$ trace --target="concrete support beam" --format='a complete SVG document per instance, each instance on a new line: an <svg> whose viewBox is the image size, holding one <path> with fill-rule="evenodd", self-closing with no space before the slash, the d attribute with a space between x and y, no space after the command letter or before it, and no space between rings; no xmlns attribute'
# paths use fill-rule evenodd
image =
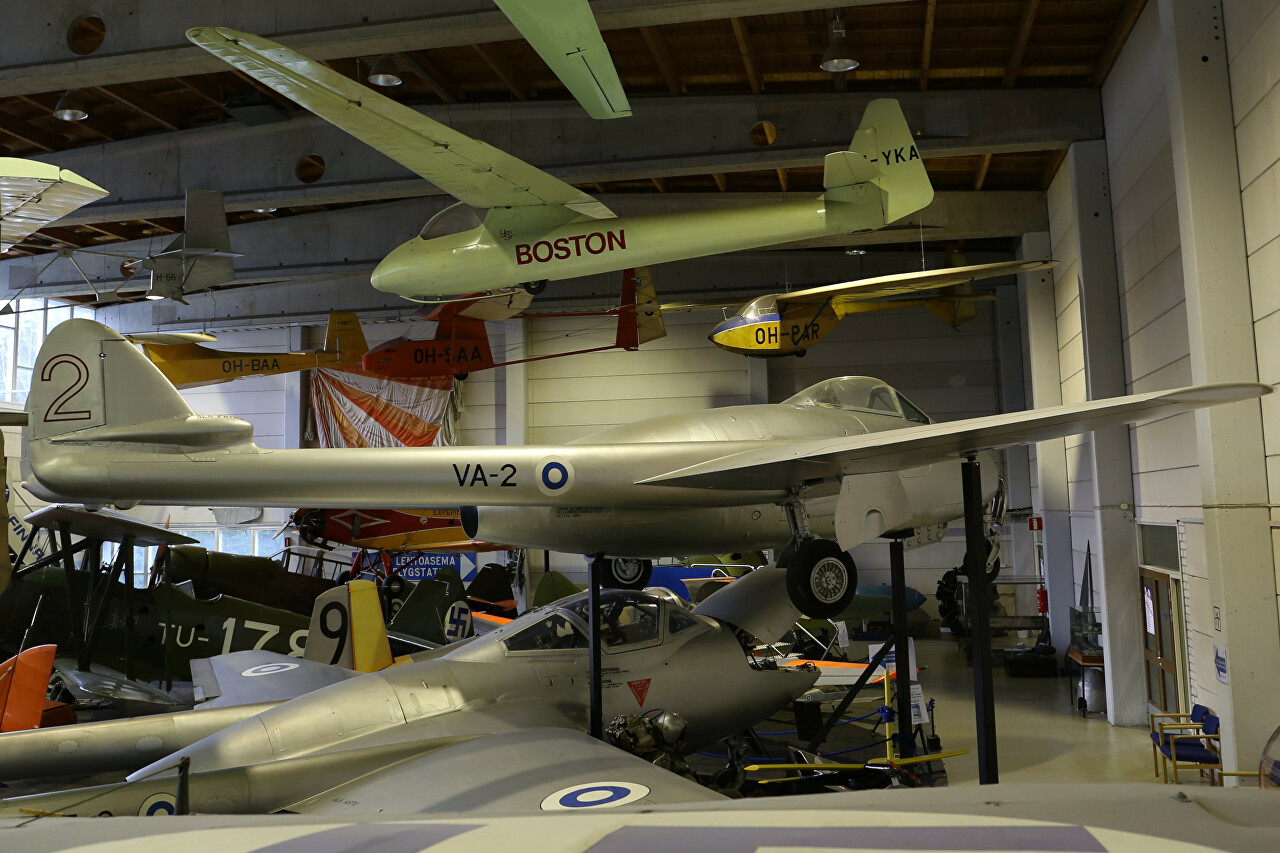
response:
<svg viewBox="0 0 1280 853"><path fill-rule="evenodd" d="M620 180L820 165L826 153L847 148L867 103L877 95L832 95L632 99L633 119L623 122L592 121L574 102L534 102L515 104L458 104L420 109L422 113L576 184ZM300 112L285 121L251 127L237 122L56 152L42 157L108 188L112 195L62 220L68 225L181 215L185 188L221 189L229 210L352 202L439 194L438 188L318 117ZM1101 109L1097 89L1039 90L892 93L902 104L924 157L1063 148L1078 140L1102 137ZM302 183L294 173L299 159L314 153L324 158L325 173L313 183ZM751 127L763 118L775 123L780 133L774 145L758 146L748 138Z"/></svg>
<svg viewBox="0 0 1280 853"><path fill-rule="evenodd" d="M1092 464L1094 532L1093 573L1095 586L1102 592L1102 619L1108 718L1113 725L1139 725L1147 721L1144 672L1141 599L1138 574L1133 505L1132 459L1129 427L1121 426L1095 431L1088 446ZM1079 249L1078 276L1086 390L1089 400L1124 395L1126 388L1119 285L1117 276L1108 161L1104 140L1073 144L1067 160Z"/></svg>
<svg viewBox="0 0 1280 853"><path fill-rule="evenodd" d="M1182 273L1186 297L1192 375L1195 382L1257 380L1258 367L1237 160L1226 51L1222 37L1222 9L1217 0L1159 0L1181 245ZM1280 670L1280 628L1261 408L1257 400L1197 413L1198 454L1204 514L1207 566L1214 604L1220 607L1227 650L1228 684L1218 686L1229 707L1215 708L1223 718L1222 749L1226 769L1251 769L1274 727L1274 677Z"/></svg>
<svg viewBox="0 0 1280 853"><path fill-rule="evenodd" d="M368 290L368 273L391 249L414 236L431 216L453 201L451 197L437 196L243 224L230 228L232 248L243 255L235 259L238 280L247 283L347 279ZM929 208L890 228L865 234L840 235L804 243L805 247L917 243L922 233L930 241L1013 236L1048 225L1042 192L939 192ZM720 209L748 205L767 205L805 194L756 193L668 194L609 194L599 197L621 216L656 213L695 208ZM100 293L146 287L123 278L120 272L121 255L140 258L163 249L170 237L106 245L110 255L77 253L77 260ZM91 290L68 260L57 260L23 294L42 297L90 294ZM46 254L7 261L0 269L7 271L0 283L0 295L11 296L50 260ZM390 298L390 304L405 304L399 298Z"/></svg>
<svg viewBox="0 0 1280 853"><path fill-rule="evenodd" d="M1055 439L1037 443L1035 468L1038 497L1034 510L1044 519L1042 535L1043 567L1048 600L1051 638L1060 655L1064 655L1070 640L1069 607L1076 605L1065 439ZM1029 359L1031 398L1028 402L1034 409L1062 404L1057 324L1052 272L1042 271L1019 276ZM1024 235L1017 253L1018 258L1050 257L1051 239L1047 230Z"/></svg>
<svg viewBox="0 0 1280 853"><path fill-rule="evenodd" d="M320 60L519 39L520 33L489 0L440 0L408 7L398 0L363 0L357 4L338 0L210 0L198 4L150 0L100 0L95 4L60 4L53 8L41 0L7 0L5 50L0 70L0 97L83 87L225 71L227 66L183 38L187 29L200 26L229 26L271 38ZM778 12L777 0L596 0L591 5L600 30L671 24ZM89 56L76 56L67 49L67 33L79 16L91 10L104 20L106 35L100 48ZM828 8L830 4L812 0L789 0L789 11ZM885 0L849 0L844 6L867 5Z"/></svg>

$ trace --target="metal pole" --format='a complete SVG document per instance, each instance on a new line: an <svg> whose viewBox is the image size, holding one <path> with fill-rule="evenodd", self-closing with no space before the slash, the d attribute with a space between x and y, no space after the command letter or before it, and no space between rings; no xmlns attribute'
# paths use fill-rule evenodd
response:
<svg viewBox="0 0 1280 853"><path fill-rule="evenodd" d="M895 652L896 688L897 746L899 758L914 757L914 729L911 710L911 686L914 675L911 665L910 652L910 643L907 632L906 619L905 551L902 539L895 536L890 542L891 582L891 610Z"/></svg>
<svg viewBox="0 0 1280 853"><path fill-rule="evenodd" d="M590 563L588 582L589 595L588 604L590 673L589 678L589 723L591 736L597 739L603 739L602 677L601 644L601 622L600 586L604 556L596 555Z"/></svg>
<svg viewBox="0 0 1280 853"><path fill-rule="evenodd" d="M986 571L986 541L983 518L980 466L975 456L970 454L962 464L962 479L967 553L965 566L968 579L972 658L973 662L975 708L980 785L998 783L998 768L989 620L989 587Z"/></svg>

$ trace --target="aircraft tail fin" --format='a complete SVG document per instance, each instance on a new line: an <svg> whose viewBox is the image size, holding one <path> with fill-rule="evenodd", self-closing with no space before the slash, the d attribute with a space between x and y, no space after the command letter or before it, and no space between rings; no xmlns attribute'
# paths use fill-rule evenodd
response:
<svg viewBox="0 0 1280 853"><path fill-rule="evenodd" d="M357 580L325 592L315 600L304 658L361 672L379 671L393 663L377 585L371 581Z"/></svg>
<svg viewBox="0 0 1280 853"><path fill-rule="evenodd" d="M332 312L329 317L324 348L325 352L358 357L369 350L359 319L354 313L344 312Z"/></svg>
<svg viewBox="0 0 1280 853"><path fill-rule="evenodd" d="M31 442L74 434L75 441L154 441L163 433L174 444L210 444L215 434L235 419L207 418L200 420L162 372L136 347L115 331L89 319L74 319L61 323L49 333L39 352L27 404Z"/></svg>
<svg viewBox="0 0 1280 853"><path fill-rule="evenodd" d="M0 732L22 731L39 728L44 710L46 694L56 655L56 645L43 645L30 648L0 665Z"/></svg>
<svg viewBox="0 0 1280 853"><path fill-rule="evenodd" d="M648 267L638 267L625 270L623 274L622 294L615 346L628 350L634 350L643 344L666 336L665 326Z"/></svg>
<svg viewBox="0 0 1280 853"><path fill-rule="evenodd" d="M215 190L187 189L184 230L161 254L147 260L146 265L152 272L151 294L182 301L185 294L201 291L234 280L235 273L222 193Z"/></svg>
<svg viewBox="0 0 1280 853"><path fill-rule="evenodd" d="M885 224L891 223L927 206L932 202L934 192L919 152L898 102L892 99L875 99L868 105L848 151L827 155L824 166L825 197L831 201L853 201L853 184L869 182L877 186L881 193Z"/></svg>
<svg viewBox="0 0 1280 853"><path fill-rule="evenodd" d="M576 594L583 588L570 580L564 575L554 570L548 570L539 581L534 593L534 599L531 606L534 609L544 606L567 596Z"/></svg>
<svg viewBox="0 0 1280 853"><path fill-rule="evenodd" d="M419 639L438 644L447 644L472 636L471 612L461 578L453 568L445 567L438 570L435 579L419 581L391 621L390 630L401 639Z"/></svg>

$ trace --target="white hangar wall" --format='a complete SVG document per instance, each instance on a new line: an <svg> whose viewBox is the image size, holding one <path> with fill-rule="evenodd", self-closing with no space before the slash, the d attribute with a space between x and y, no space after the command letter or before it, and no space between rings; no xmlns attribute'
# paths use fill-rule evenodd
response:
<svg viewBox="0 0 1280 853"><path fill-rule="evenodd" d="M1142 392L1207 381L1280 380L1280 353L1276 347L1280 284L1276 274L1280 213L1277 161L1280 157L1280 63L1280 2L1163 0L1147 4L1102 90L1106 141L1074 144L1049 191L1050 242L1063 265L1055 272L1052 334L1028 318L1030 375L1045 352L1057 351L1055 392L1066 402L1109 395L1102 390ZM1274 673L1280 666L1280 625L1276 612L1275 494L1280 473L1280 407L1272 396L1262 405L1251 403L1142 423L1126 430L1067 442L1066 484L1070 547L1076 594L1084 549L1093 553L1094 580L1103 593L1109 714L1115 724L1142 724L1147 710L1139 566L1166 574L1183 596L1174 606L1183 705L1201 701L1222 716L1227 768L1250 766L1275 722L1260 710L1274 704ZM1162 530L1176 537L1176 565L1154 562L1137 541ZM1051 485L1041 466L1036 499L1043 505ZM1225 663L1221 678L1212 663L1216 653Z"/></svg>

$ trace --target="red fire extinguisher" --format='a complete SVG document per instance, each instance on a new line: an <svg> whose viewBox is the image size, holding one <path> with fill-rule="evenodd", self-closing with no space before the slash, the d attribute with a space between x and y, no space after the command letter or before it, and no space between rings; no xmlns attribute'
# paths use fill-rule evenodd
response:
<svg viewBox="0 0 1280 853"><path fill-rule="evenodd" d="M1044 587L1040 587L1037 591L1037 611L1039 614L1043 614L1047 613L1047 591Z"/></svg>

